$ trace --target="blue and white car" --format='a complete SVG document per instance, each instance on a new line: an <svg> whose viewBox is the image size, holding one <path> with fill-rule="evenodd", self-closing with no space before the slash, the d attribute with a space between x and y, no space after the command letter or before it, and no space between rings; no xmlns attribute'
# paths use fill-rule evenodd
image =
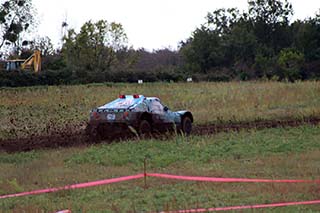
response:
<svg viewBox="0 0 320 213"><path fill-rule="evenodd" d="M182 132L188 136L192 130L193 116L191 112L186 110L177 111L173 112L166 106L162 104L159 98L155 97L146 97L142 95L134 94L136 95L120 95L118 99L99 107L92 109L90 113L89 125L86 130L88 134L96 138L99 138L106 135L113 135L117 133L121 133L129 129L134 129L138 134L143 135L155 132L159 132L176 129L178 132Z"/></svg>

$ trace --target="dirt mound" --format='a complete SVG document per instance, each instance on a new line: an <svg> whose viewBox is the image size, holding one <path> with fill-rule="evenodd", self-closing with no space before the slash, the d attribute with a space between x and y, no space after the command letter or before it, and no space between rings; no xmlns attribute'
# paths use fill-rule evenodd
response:
<svg viewBox="0 0 320 213"><path fill-rule="evenodd" d="M82 125L73 126L69 126L62 130L56 132L52 132L45 135L33 135L29 137L24 138L6 139L0 139L0 150L8 152L14 152L29 151L38 149L42 149L63 147L82 146L86 146L94 143L105 142L114 142L120 139L119 135L115 135L103 139L103 141L98 141L90 138L85 132L85 127L82 123ZM234 122L215 124L193 126L193 134L198 135L205 135L212 134L220 132L227 132L244 130L272 128L295 127L306 124L316 125L320 123L320 118L316 117L308 117L310 118L296 119L268 120L260 120L249 122L240 122L236 123ZM128 139L128 136L125 136L125 139Z"/></svg>

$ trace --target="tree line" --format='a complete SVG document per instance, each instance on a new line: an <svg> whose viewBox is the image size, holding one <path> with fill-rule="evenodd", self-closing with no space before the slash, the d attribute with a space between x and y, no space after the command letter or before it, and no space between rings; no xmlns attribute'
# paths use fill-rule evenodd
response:
<svg viewBox="0 0 320 213"><path fill-rule="evenodd" d="M143 49L136 50L128 46L128 39L123 26L119 23L102 20L96 22L90 21L84 23L79 32L69 29L63 39L63 43L60 49L54 49L49 37L37 38L31 41L24 40L25 35L35 24L31 0L6 0L0 7L0 23L1 27L0 48L2 54L9 49L9 54L6 58L26 58L36 49L41 50L43 61L42 65L43 71L39 74L21 71L13 72L5 71L4 66L0 74L0 86L16 86L70 84L101 82L135 82L139 79L149 82L160 81L182 81L191 76L194 80L205 81L256 80L263 79L293 82L297 80L320 79L320 11L313 16L302 20L291 21L294 11L291 3L286 0L248 0L248 11L241 12L236 8L220 9L210 12L206 16L205 22L194 31L187 40L181 41L178 50L162 49L150 52Z"/></svg>
<svg viewBox="0 0 320 213"><path fill-rule="evenodd" d="M182 46L180 50L186 58L186 69L192 72L198 72L207 74L214 79L239 79L243 80L264 78L270 79L294 81L300 79L306 79L319 78L320 74L319 68L320 62L320 13L304 20L297 20L291 23L290 19L293 14L292 4L287 1L248 0L248 11L240 13L238 9L234 8L226 9L219 9L208 14L206 18L207 22L195 30L193 34Z"/></svg>

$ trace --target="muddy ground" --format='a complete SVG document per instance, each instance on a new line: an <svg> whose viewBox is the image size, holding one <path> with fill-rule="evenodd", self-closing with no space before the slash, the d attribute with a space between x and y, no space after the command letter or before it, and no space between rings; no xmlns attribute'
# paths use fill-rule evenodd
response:
<svg viewBox="0 0 320 213"><path fill-rule="evenodd" d="M85 134L85 123L80 125L66 127L65 129L41 135L32 135L26 138L4 139L0 139L0 151L4 151L10 153L14 152L29 151L33 150L63 147L86 146L91 144L104 142L107 143L115 142L129 138L133 139L137 137L133 134L117 135L108 136L102 140L91 139L88 135ZM200 125L194 126L192 133L194 135L207 135L222 132L226 132L255 129L276 128L295 127L308 124L309 125L318 125L320 122L320 117L307 117L309 118L297 119L267 120L260 120L249 122L235 122ZM163 135L156 134L154 137L163 138ZM170 137L167 133L164 137Z"/></svg>

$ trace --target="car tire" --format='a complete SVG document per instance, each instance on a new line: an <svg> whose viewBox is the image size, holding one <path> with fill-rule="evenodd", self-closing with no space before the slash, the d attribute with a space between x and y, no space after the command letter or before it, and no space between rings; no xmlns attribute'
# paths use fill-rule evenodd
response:
<svg viewBox="0 0 320 213"><path fill-rule="evenodd" d="M143 137L147 137L151 135L151 125L149 121L145 120L141 120L139 124L139 135Z"/></svg>
<svg viewBox="0 0 320 213"><path fill-rule="evenodd" d="M192 122L190 118L190 117L187 116L182 118L182 124L181 122L182 128L182 132L186 135L188 136L188 134L189 136L192 130Z"/></svg>

